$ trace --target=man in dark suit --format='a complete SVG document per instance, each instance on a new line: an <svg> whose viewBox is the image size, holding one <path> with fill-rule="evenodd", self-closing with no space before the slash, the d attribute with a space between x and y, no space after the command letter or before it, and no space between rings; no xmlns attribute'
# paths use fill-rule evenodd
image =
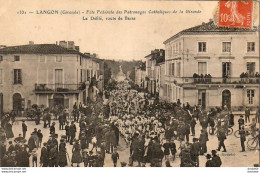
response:
<svg viewBox="0 0 260 173"><path fill-rule="evenodd" d="M26 126L24 119L22 122L22 126L23 136L24 139L26 136L27 128L27 124Z"/></svg>

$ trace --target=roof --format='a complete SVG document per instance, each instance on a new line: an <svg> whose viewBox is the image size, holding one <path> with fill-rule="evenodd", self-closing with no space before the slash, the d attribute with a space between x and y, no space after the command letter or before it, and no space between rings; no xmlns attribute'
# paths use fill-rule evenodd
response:
<svg viewBox="0 0 260 173"><path fill-rule="evenodd" d="M204 33L212 33L219 32L217 33L236 32L255 32L258 30L256 29L241 28L227 27L220 27L215 24L214 21L211 21L207 23L203 23L200 25L183 30L171 37L162 43L164 43L165 44L174 39L180 36L181 35L192 33L197 33L195 34Z"/></svg>
<svg viewBox="0 0 260 173"><path fill-rule="evenodd" d="M83 54L76 50L64 48L58 45L54 44L33 44L31 45L27 45L13 46L7 47L0 49L0 54L77 54L82 56L87 57L87 56Z"/></svg>

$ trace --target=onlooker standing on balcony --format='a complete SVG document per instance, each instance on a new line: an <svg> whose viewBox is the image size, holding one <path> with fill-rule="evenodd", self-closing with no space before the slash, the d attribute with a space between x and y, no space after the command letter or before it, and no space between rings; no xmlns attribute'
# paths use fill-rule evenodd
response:
<svg viewBox="0 0 260 173"><path fill-rule="evenodd" d="M250 121L250 109L248 108L246 108L245 113L245 121L247 124L247 119L249 123Z"/></svg>

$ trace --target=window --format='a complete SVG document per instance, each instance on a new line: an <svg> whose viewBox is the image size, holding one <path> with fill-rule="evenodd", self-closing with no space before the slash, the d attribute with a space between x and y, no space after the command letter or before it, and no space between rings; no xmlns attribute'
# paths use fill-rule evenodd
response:
<svg viewBox="0 0 260 173"><path fill-rule="evenodd" d="M171 65L171 75L174 76L175 74L175 64L173 63L169 64Z"/></svg>
<svg viewBox="0 0 260 173"><path fill-rule="evenodd" d="M167 96L167 84L163 84L163 96Z"/></svg>
<svg viewBox="0 0 260 173"><path fill-rule="evenodd" d="M255 42L248 42L247 45L247 52L255 52Z"/></svg>
<svg viewBox="0 0 260 173"><path fill-rule="evenodd" d="M40 61L41 62L45 62L45 56L42 55L39 57Z"/></svg>
<svg viewBox="0 0 260 173"><path fill-rule="evenodd" d="M222 52L231 52L231 42L223 42L222 45Z"/></svg>
<svg viewBox="0 0 260 173"><path fill-rule="evenodd" d="M179 53L181 53L181 42L179 42Z"/></svg>
<svg viewBox="0 0 260 173"><path fill-rule="evenodd" d="M20 69L14 69L14 84L22 84L22 70Z"/></svg>
<svg viewBox="0 0 260 173"><path fill-rule="evenodd" d="M203 75L207 74L207 62L198 62L198 73L199 75L203 74Z"/></svg>
<svg viewBox="0 0 260 173"><path fill-rule="evenodd" d="M206 42L199 42L198 45L198 52L206 52Z"/></svg>
<svg viewBox="0 0 260 173"><path fill-rule="evenodd" d="M55 69L55 84L63 84L63 70L61 69Z"/></svg>
<svg viewBox="0 0 260 173"><path fill-rule="evenodd" d="M254 90L250 89L248 91L247 89L247 94L248 102L249 104L253 104L254 102Z"/></svg>
<svg viewBox="0 0 260 173"><path fill-rule="evenodd" d="M3 84L3 69L0 69L0 84Z"/></svg>
<svg viewBox="0 0 260 173"><path fill-rule="evenodd" d="M181 69L181 63L179 61L177 64L177 76L180 77Z"/></svg>
<svg viewBox="0 0 260 173"><path fill-rule="evenodd" d="M62 56L56 56L56 62L62 62Z"/></svg>
<svg viewBox="0 0 260 173"><path fill-rule="evenodd" d="M247 62L247 73L248 73L250 77L254 77L255 75L255 62Z"/></svg>
<svg viewBox="0 0 260 173"><path fill-rule="evenodd" d="M0 56L0 62L3 61L3 56Z"/></svg>
<svg viewBox="0 0 260 173"><path fill-rule="evenodd" d="M231 75L231 62L223 62L222 65L222 77L225 78L226 77L230 77Z"/></svg>
<svg viewBox="0 0 260 173"><path fill-rule="evenodd" d="M20 56L14 56L14 61L20 61Z"/></svg>
<svg viewBox="0 0 260 173"><path fill-rule="evenodd" d="M80 82L83 82L83 71L84 70L80 69Z"/></svg>
<svg viewBox="0 0 260 173"><path fill-rule="evenodd" d="M82 57L80 55L80 67L82 64Z"/></svg>

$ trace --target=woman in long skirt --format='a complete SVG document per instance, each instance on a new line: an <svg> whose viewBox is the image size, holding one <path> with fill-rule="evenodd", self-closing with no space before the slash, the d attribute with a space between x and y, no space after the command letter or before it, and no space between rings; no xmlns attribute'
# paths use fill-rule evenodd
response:
<svg viewBox="0 0 260 173"><path fill-rule="evenodd" d="M12 125L9 121L6 125L6 137L7 139L15 137L14 136L12 129Z"/></svg>
<svg viewBox="0 0 260 173"><path fill-rule="evenodd" d="M77 167L79 167L79 165L82 161L81 153L80 150L81 152L81 147L78 140L76 140L75 144L73 145L72 152L72 156L71 165L73 168L73 163L77 163Z"/></svg>

